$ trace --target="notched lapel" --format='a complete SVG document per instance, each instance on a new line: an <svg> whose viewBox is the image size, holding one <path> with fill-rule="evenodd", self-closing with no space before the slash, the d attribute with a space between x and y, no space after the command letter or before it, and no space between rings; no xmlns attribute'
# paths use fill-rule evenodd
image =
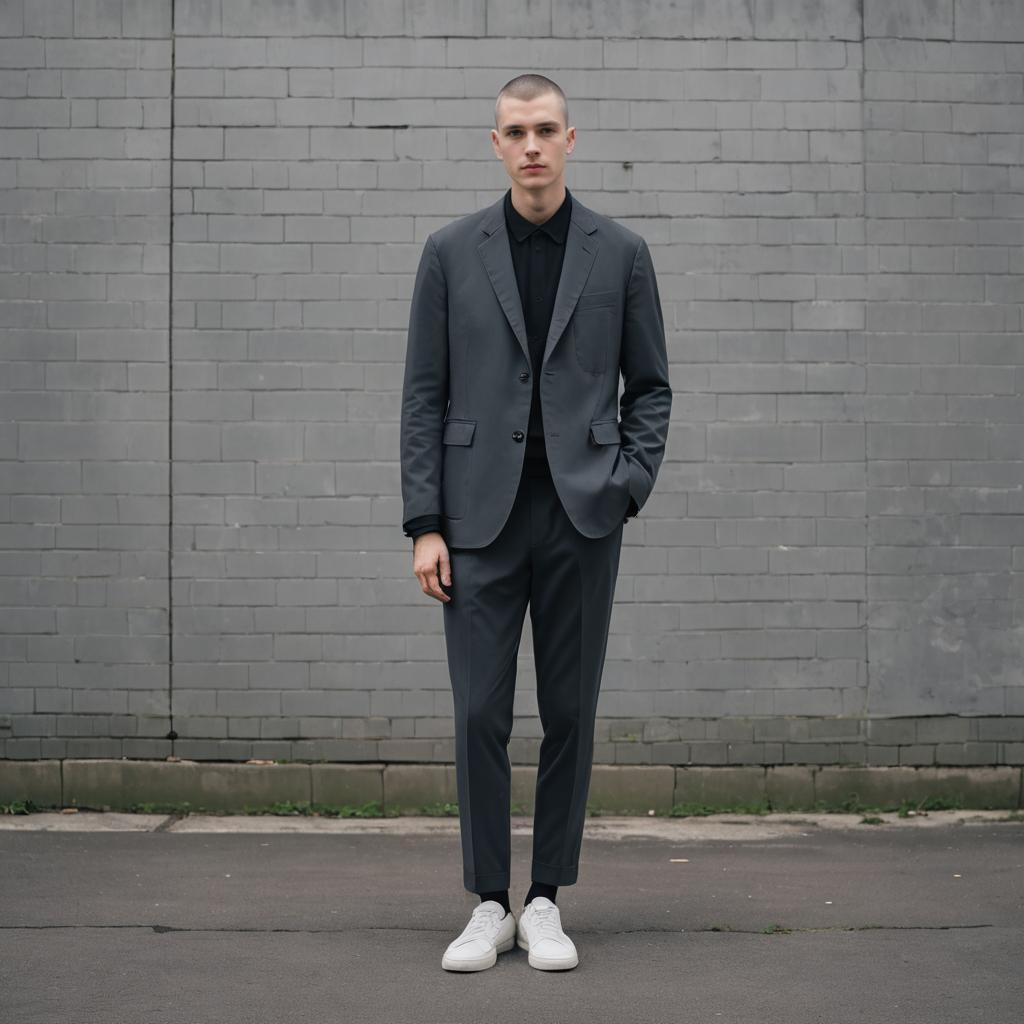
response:
<svg viewBox="0 0 1024 1024"><path fill-rule="evenodd" d="M573 195L564 257L542 361L542 367L546 365L551 352L563 334L592 268L600 243L594 235L597 226L588 209ZM529 365L531 361L523 311L511 255L503 207L504 195L487 210L481 226L487 237L477 245L477 250L502 308Z"/></svg>
<svg viewBox="0 0 1024 1024"><path fill-rule="evenodd" d="M563 334L592 268L599 246L597 239L588 233L576 219L576 202L574 198L573 214L566 240L566 250L552 313L551 321L542 360L542 368L546 365L553 349Z"/></svg>
<svg viewBox="0 0 1024 1024"><path fill-rule="evenodd" d="M490 209L482 228L489 234L476 248L486 270L496 296L529 364L530 355L523 311L512 260L502 206L502 199Z"/></svg>

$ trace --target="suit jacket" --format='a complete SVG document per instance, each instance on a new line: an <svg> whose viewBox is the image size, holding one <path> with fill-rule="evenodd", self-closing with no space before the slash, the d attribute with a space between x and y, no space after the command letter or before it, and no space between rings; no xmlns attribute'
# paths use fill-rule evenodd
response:
<svg viewBox="0 0 1024 1024"><path fill-rule="evenodd" d="M403 521L430 513L442 515L442 533L450 546L476 548L494 541L507 519L520 482L532 394L530 353L501 200L446 225L427 236L413 286L402 397L400 437ZM540 389L546 449L554 486L572 524L590 539L606 535L622 523L632 495L641 510L653 488L663 458L672 402L660 296L648 246L640 235L584 206L574 193L562 270L542 360Z"/></svg>

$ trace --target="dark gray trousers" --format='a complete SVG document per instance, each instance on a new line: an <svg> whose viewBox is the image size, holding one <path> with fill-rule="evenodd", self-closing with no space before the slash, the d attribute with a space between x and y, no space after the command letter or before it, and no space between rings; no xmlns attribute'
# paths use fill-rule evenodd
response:
<svg viewBox="0 0 1024 1024"><path fill-rule="evenodd" d="M507 747L512 729L517 659L526 607L530 609L537 681L537 701L544 734L540 747L535 800L531 880L564 886L576 882L592 763L595 717L619 562L623 524L601 539L586 538L575 529L560 502L548 471L534 477L525 468L508 521L492 544L476 549L449 547L452 570L451 601L443 605L447 653L454 700L456 767L465 889L476 893L509 889L511 844L510 802L511 770Z"/></svg>

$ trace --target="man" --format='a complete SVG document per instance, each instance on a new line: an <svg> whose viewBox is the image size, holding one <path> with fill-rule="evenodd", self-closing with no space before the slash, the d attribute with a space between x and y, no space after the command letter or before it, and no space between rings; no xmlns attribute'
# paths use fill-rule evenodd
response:
<svg viewBox="0 0 1024 1024"><path fill-rule="evenodd" d="M591 770L594 726L624 523L642 508L653 488L664 453L672 402L660 299L649 249L641 236L582 205L564 185L565 160L576 144L563 91L544 75L525 74L509 81L497 96L491 143L511 179L511 187L497 203L442 227L427 238L413 287L401 413L401 472L405 534L413 538L414 571L424 592L442 603L448 662L454 698L456 770L465 888L481 896L468 924L441 958L445 970L487 969L517 941L535 969L554 970L577 966L577 949L561 926L555 891L576 881ZM512 728L517 655L527 604L531 617L542 731L536 791L530 887L518 923L510 908L510 765L506 748Z"/></svg>

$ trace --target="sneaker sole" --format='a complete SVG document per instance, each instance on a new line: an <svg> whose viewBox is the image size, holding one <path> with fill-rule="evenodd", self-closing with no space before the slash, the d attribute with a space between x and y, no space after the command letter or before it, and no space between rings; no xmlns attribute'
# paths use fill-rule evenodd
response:
<svg viewBox="0 0 1024 1024"><path fill-rule="evenodd" d="M450 959L446 953L442 960L442 966L445 970L461 972L472 972L486 969L495 965L498 953L505 952L513 947L515 939L511 937L497 945L490 954L476 960L458 959Z"/></svg>
<svg viewBox="0 0 1024 1024"><path fill-rule="evenodd" d="M517 945L528 952L528 962L530 966L540 970L562 970L574 968L578 965L578 955L558 960L553 960L549 958L543 959L536 957L529 949L529 945L525 940L517 938Z"/></svg>

